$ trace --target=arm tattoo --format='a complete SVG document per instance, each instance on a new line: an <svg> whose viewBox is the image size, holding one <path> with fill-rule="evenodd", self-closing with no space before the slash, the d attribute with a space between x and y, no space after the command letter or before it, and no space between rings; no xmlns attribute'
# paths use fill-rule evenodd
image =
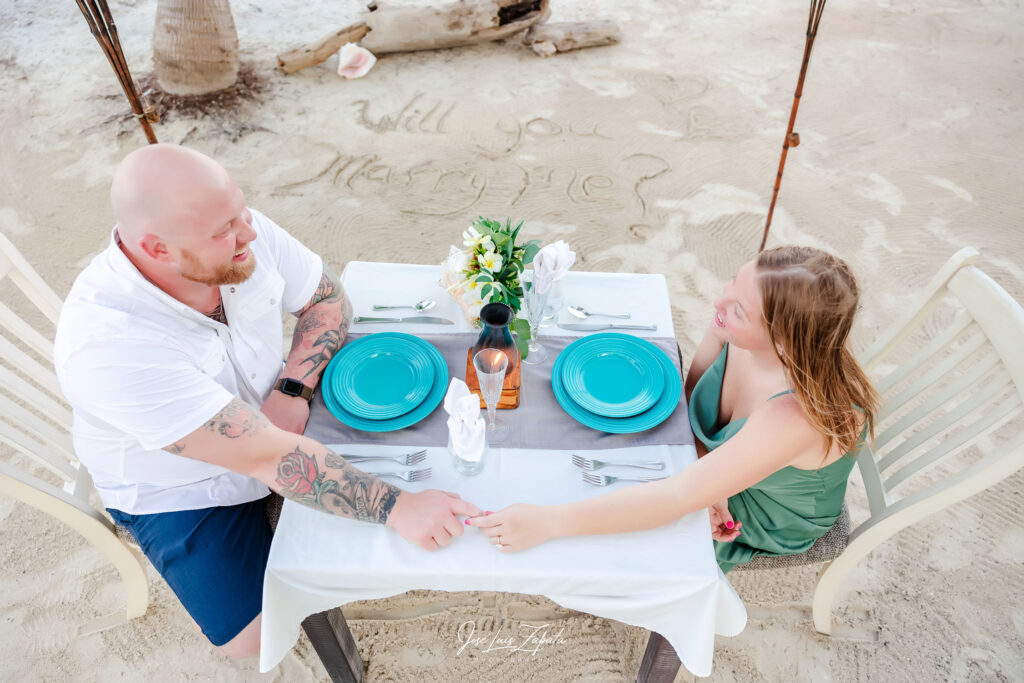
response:
<svg viewBox="0 0 1024 683"><path fill-rule="evenodd" d="M342 298L342 292L340 283L337 277L326 264L324 264L322 277L310 301L296 314L300 317L312 308L323 301L334 302Z"/></svg>
<svg viewBox="0 0 1024 683"><path fill-rule="evenodd" d="M277 473L277 481L284 496L322 511L362 521L385 523L402 490L355 469L334 453L328 452L324 459L327 467L338 471L337 475L332 477L319 470L315 456L306 453L297 445L295 450L281 458Z"/></svg>
<svg viewBox="0 0 1024 683"><path fill-rule="evenodd" d="M293 351L300 346L306 335L319 329L325 326L325 322L322 314L316 311L310 310L299 318L294 331L291 349Z"/></svg>
<svg viewBox="0 0 1024 683"><path fill-rule="evenodd" d="M333 302L339 300L341 295L340 290L340 285L338 279L328 267L324 266L321 280L312 298L314 305L322 301Z"/></svg>
<svg viewBox="0 0 1024 683"><path fill-rule="evenodd" d="M260 411L255 409L240 399L234 398L219 412L205 423L202 428L207 432L231 439L253 436L270 424L268 419ZM162 449L176 455L181 455L186 448L186 438Z"/></svg>
<svg viewBox="0 0 1024 683"><path fill-rule="evenodd" d="M205 424L205 429L210 432L218 434L227 438L233 439L243 436L252 436L260 429L265 427L268 423L267 419L259 411L255 411L245 403L237 399L232 399L224 409Z"/></svg>
<svg viewBox="0 0 1024 683"><path fill-rule="evenodd" d="M312 346L312 354L303 359L299 364L309 363L311 367L302 378L308 377L321 370L339 349L348 330L352 316L352 306L336 276L324 265L324 273L314 295L307 306L300 313L293 337L292 351L301 346L307 336L314 334L319 334ZM313 307L323 302L338 304L342 316L336 327L328 328L328 320L335 318L330 310L318 310Z"/></svg>
<svg viewBox="0 0 1024 683"><path fill-rule="evenodd" d="M338 330L328 330L321 334L314 344L313 348L318 350L312 355L302 360L300 365L308 362L312 364L311 368L305 373L304 378L318 370L322 364L326 364L342 345L342 333Z"/></svg>

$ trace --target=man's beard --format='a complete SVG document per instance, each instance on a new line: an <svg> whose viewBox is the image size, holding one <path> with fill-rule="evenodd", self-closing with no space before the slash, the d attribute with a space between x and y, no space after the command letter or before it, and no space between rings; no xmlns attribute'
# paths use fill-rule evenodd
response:
<svg viewBox="0 0 1024 683"><path fill-rule="evenodd" d="M209 286L216 286L242 283L250 277L254 271L256 263L254 254L249 250L248 257L244 262L240 263L231 262L203 272L197 258L190 251L182 250L183 261L180 275L188 280Z"/></svg>

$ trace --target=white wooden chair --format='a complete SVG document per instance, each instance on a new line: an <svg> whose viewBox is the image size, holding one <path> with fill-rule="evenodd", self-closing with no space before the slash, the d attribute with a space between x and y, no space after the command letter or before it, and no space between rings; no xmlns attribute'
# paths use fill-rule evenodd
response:
<svg viewBox="0 0 1024 683"><path fill-rule="evenodd" d="M53 344L38 330L0 301L0 441L24 456L35 465L25 467L15 464L20 459L0 460L0 492L33 506L73 528L97 548L117 569L125 586L126 604L124 611L97 619L79 628L81 634L94 632L143 615L148 605L148 584L143 557L136 547L120 539L111 521L89 501L93 488L91 477L75 458L70 436L71 412L64 401L52 366ZM0 282L6 277L21 291L32 305L54 326L57 322L61 301L4 235L0 233ZM40 477L39 465L61 483L56 485Z"/></svg>
<svg viewBox="0 0 1024 683"><path fill-rule="evenodd" d="M816 630L827 635L832 632L831 610L836 593L852 569L879 544L916 522L1001 481L1024 466L1024 353L1024 310L1002 287L973 265L979 252L966 247L955 254L932 280L919 303L864 353L861 362L883 397L874 443L858 453L858 462L870 508L870 517L854 528L842 553L820 570L811 610Z"/></svg>

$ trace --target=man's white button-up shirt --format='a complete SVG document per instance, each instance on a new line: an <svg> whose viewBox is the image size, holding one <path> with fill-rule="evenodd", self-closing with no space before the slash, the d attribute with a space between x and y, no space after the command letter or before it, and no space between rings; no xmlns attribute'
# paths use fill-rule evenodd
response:
<svg viewBox="0 0 1024 683"><path fill-rule="evenodd" d="M162 450L201 427L235 397L260 408L281 371L284 356L283 311L296 312L310 301L324 272L320 258L260 212L251 210L257 238L249 244L257 265L251 277L241 284L220 286L227 326L171 297L142 276L118 246L115 227L110 245L78 276L62 308L54 346L55 366L61 386L74 411L72 434L76 453L91 475L105 505L133 515L244 503L265 496L269 490L259 481L224 468Z"/></svg>

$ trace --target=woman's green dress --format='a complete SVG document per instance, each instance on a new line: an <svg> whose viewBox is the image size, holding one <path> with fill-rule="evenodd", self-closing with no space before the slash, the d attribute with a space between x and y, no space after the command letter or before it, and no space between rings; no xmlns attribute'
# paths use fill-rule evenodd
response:
<svg viewBox="0 0 1024 683"><path fill-rule="evenodd" d="M727 572L737 565L747 563L757 555L789 555L804 552L829 530L840 516L849 475L856 459L848 454L819 470L807 470L786 466L745 490L729 498L729 510L735 520L742 523L741 535L731 542L714 542L717 559L723 572ZM695 435L710 451L720 446L740 430L747 418L718 427L718 412L728 350L727 343L719 356L701 377L691 394L689 408L691 425Z"/></svg>

